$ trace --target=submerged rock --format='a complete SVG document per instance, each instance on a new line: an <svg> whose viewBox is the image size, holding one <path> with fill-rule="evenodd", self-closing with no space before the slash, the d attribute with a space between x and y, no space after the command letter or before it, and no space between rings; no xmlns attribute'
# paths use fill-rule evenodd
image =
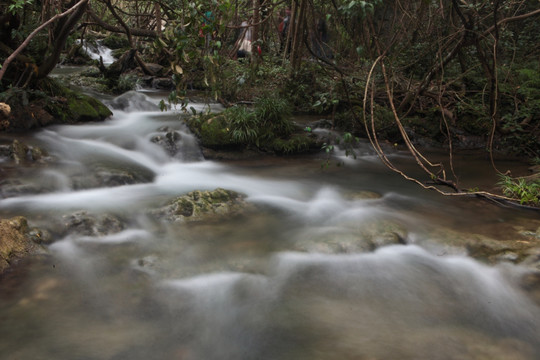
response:
<svg viewBox="0 0 540 360"><path fill-rule="evenodd" d="M63 223L64 233L81 235L86 236L102 236L117 233L125 229L123 221L117 217L111 214L95 215L89 214L85 211L80 211L63 217Z"/></svg>
<svg viewBox="0 0 540 360"><path fill-rule="evenodd" d="M508 239L502 240L493 238L480 234L468 233L464 233L447 228L440 228L431 232L429 240L419 241L426 246L434 245L442 249L443 254L466 254L480 261L492 264L507 262L522 265L535 270L540 270L540 264L534 261L538 248L540 248L540 239L535 231L526 231L522 229L515 229L515 235L509 234Z"/></svg>
<svg viewBox="0 0 540 360"><path fill-rule="evenodd" d="M0 157L3 157L12 160L17 164L19 164L24 161L42 161L49 156L46 150L34 146L30 146L21 142L18 140L13 140L12 144L6 145L0 145Z"/></svg>
<svg viewBox="0 0 540 360"><path fill-rule="evenodd" d="M181 139L181 134L176 131L172 130L168 130L164 135L156 135L151 138L151 141L156 144L161 146L170 156L175 156L178 152L178 143Z"/></svg>
<svg viewBox="0 0 540 360"><path fill-rule="evenodd" d="M304 231L300 236L300 240L295 245L295 250L301 251L331 254L348 253L369 252L385 246L396 245L405 245L407 242L407 231L402 225L396 222L388 220L380 220L376 221L368 221L357 224L350 224L344 223L324 229L316 229Z"/></svg>
<svg viewBox="0 0 540 360"><path fill-rule="evenodd" d="M41 243L40 239L44 239L45 241L49 241L50 235L44 231L30 228L25 217L20 216L9 219L0 219L0 274L8 268L15 262L27 256L37 253L40 248L36 243Z"/></svg>
<svg viewBox="0 0 540 360"><path fill-rule="evenodd" d="M158 105L150 101L144 94L134 91L129 91L113 99L109 104L112 108L124 111L128 110L133 111L139 110L140 111L158 111L159 109Z"/></svg>
<svg viewBox="0 0 540 360"><path fill-rule="evenodd" d="M46 187L27 180L23 181L20 179L12 179L8 178L0 181L0 198L8 198L21 195L42 193L46 191Z"/></svg>
<svg viewBox="0 0 540 360"><path fill-rule="evenodd" d="M185 195L179 197L171 201L161 208L151 211L150 214L154 218L172 222L213 220L238 215L252 207L245 201L245 195L229 190L219 188L212 191L193 191Z"/></svg>
<svg viewBox="0 0 540 360"><path fill-rule="evenodd" d="M173 90L175 87L174 83L172 79L173 78L165 77L161 77L157 78L152 79L152 87L156 89L165 90Z"/></svg>

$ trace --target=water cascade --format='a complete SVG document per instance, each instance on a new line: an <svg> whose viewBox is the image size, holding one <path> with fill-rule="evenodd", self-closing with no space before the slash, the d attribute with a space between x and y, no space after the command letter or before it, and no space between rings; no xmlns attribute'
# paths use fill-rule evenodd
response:
<svg viewBox="0 0 540 360"><path fill-rule="evenodd" d="M474 228L494 216L500 223L516 221L515 213L478 203L449 200L421 191L384 168L366 145L358 159L343 166L321 169L322 156L259 159L220 163L204 159L196 140L174 111L160 112L157 106L159 94L132 92L107 101L115 115L104 123L49 127L24 140L49 151L49 163L12 171L26 190L6 192L0 203L2 217L25 215L32 225L49 229L58 240L47 247L47 254L7 274L0 283L0 354L7 359L186 359L190 360L305 359L537 359L540 354L540 309L517 281L525 269L512 264L486 265L470 258L459 248L433 241L439 228ZM241 192L253 210L241 215L202 221L155 221L149 211L185 193L218 188ZM208 105L192 104L200 111ZM407 161L397 151L393 157ZM173 139L163 146L162 139Z"/></svg>

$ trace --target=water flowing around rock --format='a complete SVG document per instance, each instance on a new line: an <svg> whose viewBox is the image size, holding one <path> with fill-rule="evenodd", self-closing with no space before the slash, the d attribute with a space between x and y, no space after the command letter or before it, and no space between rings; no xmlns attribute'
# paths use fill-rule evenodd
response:
<svg viewBox="0 0 540 360"><path fill-rule="evenodd" d="M540 352L540 314L537 275L540 221L527 213L517 213L484 204L444 199L404 182L378 163L369 147L362 147L357 160L321 169L326 156L264 157L217 162L205 160L196 140L184 124L180 113L159 111L157 105L164 94L132 92L108 101L115 115L102 123L49 127L19 141L47 151L46 161L15 161L7 155L3 158L0 209L3 219L23 215L30 226L25 240L48 251L17 264L1 258L10 268L0 279L0 350L7 359L187 359L191 360L256 359L431 359L537 359ZM219 109L219 105L192 104L199 110ZM409 160L397 152L392 158L405 162ZM14 138L1 139L8 149Z"/></svg>

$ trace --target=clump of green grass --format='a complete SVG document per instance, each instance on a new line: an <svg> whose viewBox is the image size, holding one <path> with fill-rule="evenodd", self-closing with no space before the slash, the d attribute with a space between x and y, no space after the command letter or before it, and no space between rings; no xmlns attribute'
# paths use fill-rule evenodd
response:
<svg viewBox="0 0 540 360"><path fill-rule="evenodd" d="M524 178L515 178L505 175L500 175L500 180L498 184L501 188L505 196L513 198L517 200L522 204L538 206L540 202L540 179L537 179L530 181Z"/></svg>

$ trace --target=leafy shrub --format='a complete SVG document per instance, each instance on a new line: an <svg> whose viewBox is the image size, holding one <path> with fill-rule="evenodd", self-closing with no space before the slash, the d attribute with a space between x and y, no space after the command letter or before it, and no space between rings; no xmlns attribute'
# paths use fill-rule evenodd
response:
<svg viewBox="0 0 540 360"><path fill-rule="evenodd" d="M290 135L294 129L294 123L291 121L292 109L288 101L282 98L274 96L267 96L256 99L254 112L256 117L262 126L275 137L285 137Z"/></svg>
<svg viewBox="0 0 540 360"><path fill-rule="evenodd" d="M528 182L525 178L519 178L515 179L510 177L506 175L500 175L500 180L498 184L501 188L505 196L507 196L519 200L520 204L538 205L540 202L540 179L536 179Z"/></svg>
<svg viewBox="0 0 540 360"><path fill-rule="evenodd" d="M226 110L225 114L228 123L232 141L239 144L251 144L256 142L258 137L259 121L253 112L242 106L235 106Z"/></svg>
<svg viewBox="0 0 540 360"><path fill-rule="evenodd" d="M124 36L119 36L114 34L106 37L102 40L102 44L107 47L114 50L117 49L125 48L129 48L130 46L128 39Z"/></svg>

